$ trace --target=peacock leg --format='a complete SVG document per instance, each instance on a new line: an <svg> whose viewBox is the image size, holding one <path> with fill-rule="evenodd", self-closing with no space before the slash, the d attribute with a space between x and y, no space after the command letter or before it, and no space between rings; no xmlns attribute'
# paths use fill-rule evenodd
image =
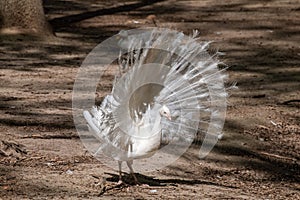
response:
<svg viewBox="0 0 300 200"><path fill-rule="evenodd" d="M119 180L117 184L119 185L123 184L122 177L122 161L118 161L119 171Z"/></svg>
<svg viewBox="0 0 300 200"><path fill-rule="evenodd" d="M139 182L137 178L134 173L132 165L133 163L132 159L131 161L128 161L126 162L129 169L130 169L130 173L133 177L135 182L135 184L139 184Z"/></svg>

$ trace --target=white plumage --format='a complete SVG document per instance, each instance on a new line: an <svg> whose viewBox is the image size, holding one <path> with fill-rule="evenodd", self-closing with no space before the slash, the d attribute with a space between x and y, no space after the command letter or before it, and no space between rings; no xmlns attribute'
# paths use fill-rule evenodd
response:
<svg viewBox="0 0 300 200"><path fill-rule="evenodd" d="M224 75L218 69L218 62L216 55L210 56L207 52L208 42L198 42L195 34L191 37L187 37L183 33L162 29L156 29L131 35L126 32L120 32L118 44L122 50L119 57L119 72L116 76L111 94L107 95L100 106L95 106L88 111L82 112L88 124L89 128L100 144L95 154L102 153L119 162L120 181L121 183L121 163L125 160L136 182L132 166L133 160L147 158L156 154L165 144L179 145L184 144L187 148L196 137L196 133L200 131L206 134L204 139L207 143L201 147L204 154L211 149L210 144L215 143L221 133L223 122L222 118L225 114L227 93L224 89L223 81Z"/></svg>

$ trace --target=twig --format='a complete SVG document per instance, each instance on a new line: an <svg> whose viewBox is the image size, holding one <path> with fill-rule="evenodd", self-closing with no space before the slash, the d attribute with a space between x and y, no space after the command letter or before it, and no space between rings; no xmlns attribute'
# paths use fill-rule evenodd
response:
<svg viewBox="0 0 300 200"><path fill-rule="evenodd" d="M274 157L274 158L286 160L297 161L297 159L293 158L286 157L278 155L265 152L258 152L261 154L267 156Z"/></svg>
<svg viewBox="0 0 300 200"><path fill-rule="evenodd" d="M5 157L9 156L4 152L4 151L0 149L0 155L4 156Z"/></svg>

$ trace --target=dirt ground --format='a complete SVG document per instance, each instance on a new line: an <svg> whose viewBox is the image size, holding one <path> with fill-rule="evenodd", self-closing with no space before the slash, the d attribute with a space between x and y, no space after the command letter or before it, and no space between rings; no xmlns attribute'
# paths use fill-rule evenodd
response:
<svg viewBox="0 0 300 200"><path fill-rule="evenodd" d="M47 16L54 28L56 37L42 40L24 35L2 35L0 44L0 140L5 141L0 144L0 199L186 199L300 199L300 58L300 0L232 0L228 1L208 0L196 1L170 0L145 2L135 1L47 0L44 5ZM202 40L213 40L212 48L225 53L220 59L229 66L230 83L236 81L239 89L231 92L223 138L209 155L202 161L195 157L196 146L192 148L173 165L155 172L137 175L140 181L150 186L136 186L116 187L118 173L93 158L84 148L75 130L72 117L72 90L77 71L85 57L98 43L124 29L153 26L173 28L188 34L194 29L198 29ZM109 92L107 87L101 92ZM130 181L128 174L125 178Z"/></svg>

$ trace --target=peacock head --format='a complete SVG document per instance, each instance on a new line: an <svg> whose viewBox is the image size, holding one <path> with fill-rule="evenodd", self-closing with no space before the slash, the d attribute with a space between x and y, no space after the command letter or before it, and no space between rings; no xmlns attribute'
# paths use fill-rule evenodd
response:
<svg viewBox="0 0 300 200"><path fill-rule="evenodd" d="M162 117L166 117L167 119L171 120L171 114L169 108L167 106L163 105L160 109L159 112Z"/></svg>

